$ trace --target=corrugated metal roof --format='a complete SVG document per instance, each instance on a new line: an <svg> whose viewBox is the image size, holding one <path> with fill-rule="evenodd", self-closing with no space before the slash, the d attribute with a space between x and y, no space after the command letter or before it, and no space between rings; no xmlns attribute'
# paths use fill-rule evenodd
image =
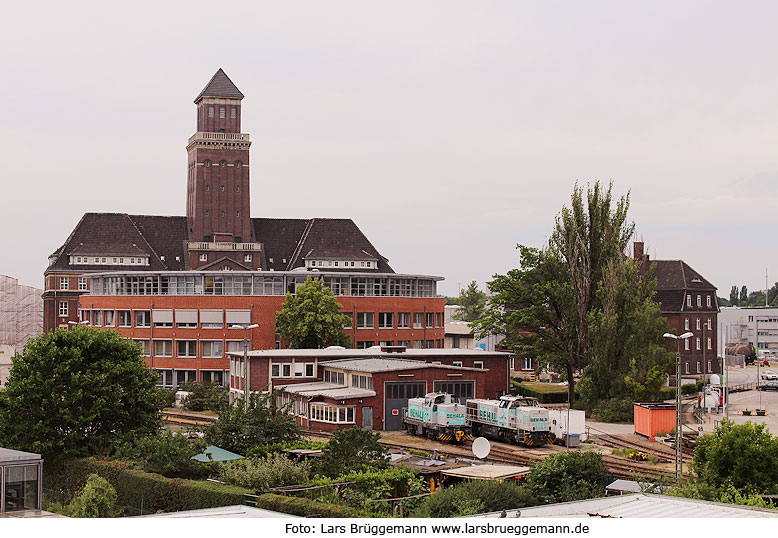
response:
<svg viewBox="0 0 778 538"><path fill-rule="evenodd" d="M504 479L523 476L529 473L530 468L525 466L498 465L494 464L487 464L485 465L475 465L468 467L461 467L453 469L442 470L441 474L449 476L471 479L492 480Z"/></svg>
<svg viewBox="0 0 778 538"><path fill-rule="evenodd" d="M7 463L16 463L22 461L36 461L41 459L41 455L12 449L0 448L0 464Z"/></svg>
<svg viewBox="0 0 778 538"><path fill-rule="evenodd" d="M521 508L521 517L587 517L592 516L620 518L745 518L778 517L778 510L751 507L646 493L630 494L532 507ZM501 516L500 511L473 517L485 517L496 518ZM507 517L513 517L512 510L507 510Z"/></svg>
<svg viewBox="0 0 778 538"><path fill-rule="evenodd" d="M312 382L310 383L305 383L285 385L280 385L276 387L288 393L299 394L307 396L319 396L337 399L364 398L376 396L375 391L345 386L328 382Z"/></svg>

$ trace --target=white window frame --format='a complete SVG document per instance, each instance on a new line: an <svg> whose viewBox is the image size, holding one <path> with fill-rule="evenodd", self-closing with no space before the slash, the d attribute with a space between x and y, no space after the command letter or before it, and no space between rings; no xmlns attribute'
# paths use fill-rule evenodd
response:
<svg viewBox="0 0 778 538"><path fill-rule="evenodd" d="M712 339L709 335L709 337L707 337L707 349L710 350L712 349Z"/></svg>
<svg viewBox="0 0 778 538"><path fill-rule="evenodd" d="M59 277L59 289L62 290L69 290L69 277L61 277L63 276Z"/></svg>
<svg viewBox="0 0 778 538"><path fill-rule="evenodd" d="M208 256L207 253L201 253L199 256L199 261L206 261L208 260Z"/></svg>
<svg viewBox="0 0 778 538"><path fill-rule="evenodd" d="M378 323L379 321L378 328L381 329L390 329L394 328L394 312L378 312ZM389 324L386 324L387 316L389 319Z"/></svg>
<svg viewBox="0 0 778 538"><path fill-rule="evenodd" d="M179 339L181 340L176 340L176 356L183 358L197 358L197 340ZM183 355L179 346L187 342L186 351Z"/></svg>
<svg viewBox="0 0 778 538"><path fill-rule="evenodd" d="M223 358L224 354L224 346L223 341L219 340L201 340L201 354L202 358ZM214 344L219 344L221 347L217 354L214 354ZM206 354L206 344L210 348Z"/></svg>
<svg viewBox="0 0 778 538"><path fill-rule="evenodd" d="M709 295L706 296L707 300L707 307L711 307L712 302L711 301L711 296Z"/></svg>
<svg viewBox="0 0 778 538"><path fill-rule="evenodd" d="M698 337L696 337L696 350L701 350L701 345L700 338Z"/></svg>
<svg viewBox="0 0 778 538"><path fill-rule="evenodd" d="M696 320L696 330L700 330L701 328L701 319L698 317Z"/></svg>
<svg viewBox="0 0 778 538"><path fill-rule="evenodd" d="M687 332L689 329L689 319L688 317L684 319L685 329Z"/></svg>
<svg viewBox="0 0 778 538"><path fill-rule="evenodd" d="M69 315L69 303L66 301L59 301L58 308L59 316L61 317L65 317Z"/></svg>
<svg viewBox="0 0 778 538"><path fill-rule="evenodd" d="M701 296L699 293L697 296L697 307L701 307L702 305Z"/></svg>
<svg viewBox="0 0 778 538"><path fill-rule="evenodd" d="M357 312L357 329L371 329L375 328L375 312Z"/></svg>
<svg viewBox="0 0 778 538"><path fill-rule="evenodd" d="M149 339L133 339L132 342L141 344L141 357L151 357L151 345Z"/></svg>
<svg viewBox="0 0 778 538"><path fill-rule="evenodd" d="M687 306L690 307L692 306L692 298L690 294L687 294Z"/></svg>
<svg viewBox="0 0 778 538"><path fill-rule="evenodd" d="M87 291L88 289L87 282L87 278L85 277L78 277L78 290L81 291Z"/></svg>
<svg viewBox="0 0 778 538"><path fill-rule="evenodd" d="M173 339L154 339L153 352L155 357L173 357ZM162 344L162 353L158 353L158 344ZM164 344L169 343L170 347L169 352L166 348L168 347Z"/></svg>
<svg viewBox="0 0 778 538"><path fill-rule="evenodd" d="M685 351L689 351L690 349L689 338L685 338L684 341L684 347Z"/></svg>
<svg viewBox="0 0 778 538"><path fill-rule="evenodd" d="M475 368L480 369L484 369L484 365L483 361L474 361L473 366Z"/></svg>
<svg viewBox="0 0 778 538"><path fill-rule="evenodd" d="M411 312L397 312L397 329L407 329L411 328ZM403 324L401 324L401 320L404 315L405 319Z"/></svg>

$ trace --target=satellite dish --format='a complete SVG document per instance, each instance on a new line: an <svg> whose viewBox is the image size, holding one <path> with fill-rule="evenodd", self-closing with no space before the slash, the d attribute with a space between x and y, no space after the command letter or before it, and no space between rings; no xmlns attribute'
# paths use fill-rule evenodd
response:
<svg viewBox="0 0 778 538"><path fill-rule="evenodd" d="M491 447L490 448L490 443L486 438L482 437L477 437L472 443L471 449L476 458L483 459L489 455Z"/></svg>

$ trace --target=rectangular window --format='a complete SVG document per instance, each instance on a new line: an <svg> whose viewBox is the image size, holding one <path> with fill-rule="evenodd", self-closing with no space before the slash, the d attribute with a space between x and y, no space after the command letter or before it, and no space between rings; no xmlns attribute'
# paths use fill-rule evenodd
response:
<svg viewBox="0 0 778 538"><path fill-rule="evenodd" d="M173 353L172 352L173 345L172 340L154 340L154 352L155 356L160 357L172 357Z"/></svg>
<svg viewBox="0 0 778 538"><path fill-rule="evenodd" d="M711 318L707 318L707 328L708 330L712 330L712 320Z"/></svg>
<svg viewBox="0 0 778 538"><path fill-rule="evenodd" d="M428 312L427 314L426 312L426 328L434 328L434 313L432 313Z"/></svg>
<svg viewBox="0 0 778 538"><path fill-rule="evenodd" d="M230 111L231 119L236 119L237 115L236 107L231 107Z"/></svg>
<svg viewBox="0 0 778 538"><path fill-rule="evenodd" d="M399 312L398 314L397 329L404 328L410 328L410 312Z"/></svg>
<svg viewBox="0 0 778 538"><path fill-rule="evenodd" d="M141 346L141 352L142 356L146 357L150 357L151 353L150 342L149 340L133 340L134 343L142 345Z"/></svg>
<svg viewBox="0 0 778 538"><path fill-rule="evenodd" d="M208 109L208 116L212 118L213 116L214 118L214 108L213 106L209 106Z"/></svg>
<svg viewBox="0 0 778 538"><path fill-rule="evenodd" d="M711 296L709 295L707 295L706 298L707 307L711 307Z"/></svg>
<svg viewBox="0 0 778 538"><path fill-rule="evenodd" d="M697 306L700 307L702 306L701 299L701 295L698 294L697 297Z"/></svg>
<svg viewBox="0 0 778 538"><path fill-rule="evenodd" d="M402 340L401 341L397 341L397 345L400 346L408 348L410 347L410 341Z"/></svg>
<svg viewBox="0 0 778 538"><path fill-rule="evenodd" d="M685 365L685 373L688 374L690 373L689 362L686 362Z"/></svg>
<svg viewBox="0 0 778 538"><path fill-rule="evenodd" d="M474 361L473 366L473 367L478 369L482 369L484 368L484 364L483 361Z"/></svg>
<svg viewBox="0 0 778 538"><path fill-rule="evenodd" d="M393 320L394 316L393 312L380 312L378 315L379 328L386 328L390 329L393 328Z"/></svg>
<svg viewBox="0 0 778 538"><path fill-rule="evenodd" d="M176 385L181 386L189 382L196 381L196 370L176 370Z"/></svg>
<svg viewBox="0 0 778 538"><path fill-rule="evenodd" d="M685 318L684 322L685 330L688 331L689 329L690 324L689 323L689 318Z"/></svg>
<svg viewBox="0 0 778 538"><path fill-rule="evenodd" d="M104 311L104 326L109 327L114 327L115 325L115 312L111 310L106 310L108 311Z"/></svg>
<svg viewBox="0 0 778 538"><path fill-rule="evenodd" d="M102 326L103 322L102 314L103 312L99 310L95 311L93 311L93 326Z"/></svg>
<svg viewBox="0 0 778 538"><path fill-rule="evenodd" d="M342 314L348 318L348 322L347 320L344 325L344 329L352 329L353 327L353 313L349 312L343 312Z"/></svg>
<svg viewBox="0 0 778 538"><path fill-rule="evenodd" d="M271 364L271 377L280 377L280 364Z"/></svg>
<svg viewBox="0 0 778 538"><path fill-rule="evenodd" d="M374 321L375 313L371 312L357 312L357 328L363 329L366 328L374 328Z"/></svg>
<svg viewBox="0 0 778 538"><path fill-rule="evenodd" d="M314 377L315 375L315 364L311 362L307 362L306 364L305 362L305 376L308 377Z"/></svg>
<svg viewBox="0 0 778 538"><path fill-rule="evenodd" d="M424 314L422 313L414 313L413 317L414 323L414 329L421 329L425 327L423 325L424 321Z"/></svg>
<svg viewBox="0 0 778 538"><path fill-rule="evenodd" d="M522 360L522 370L533 370L532 359L531 357L523 357Z"/></svg>
<svg viewBox="0 0 778 538"><path fill-rule="evenodd" d="M223 341L201 341L202 349L202 357L207 358L221 358L223 355Z"/></svg>
<svg viewBox="0 0 778 538"><path fill-rule="evenodd" d="M221 386L225 386L226 376L224 376L224 371L218 370L212 371L208 371L205 370L201 371L202 382L206 383L210 383L214 385Z"/></svg>
<svg viewBox="0 0 778 538"><path fill-rule="evenodd" d="M413 348L416 349L423 349L424 347L424 341L422 340L414 340L413 343Z"/></svg>
<svg viewBox="0 0 778 538"><path fill-rule="evenodd" d="M690 307L692 306L692 299L691 295L687 295L687 306Z"/></svg>
<svg viewBox="0 0 778 538"><path fill-rule="evenodd" d="M712 349L712 339L711 337L707 337L707 349L710 350Z"/></svg>
<svg viewBox="0 0 778 538"><path fill-rule="evenodd" d="M684 338L684 349L687 351L689 351L690 347L689 340L687 337L685 340Z"/></svg>
<svg viewBox="0 0 778 538"><path fill-rule="evenodd" d="M69 309L67 301L60 301L58 305L59 316L68 316Z"/></svg>
<svg viewBox="0 0 778 538"><path fill-rule="evenodd" d="M223 326L224 315L223 311L219 310L200 310L200 319L203 329L221 329Z"/></svg>
<svg viewBox="0 0 778 538"><path fill-rule="evenodd" d="M701 373L701 362L699 361L696 362L697 369L697 373Z"/></svg>
<svg viewBox="0 0 778 538"><path fill-rule="evenodd" d="M85 291L88 289L87 286L87 278L85 277L79 277L78 280L78 290L81 291Z"/></svg>
<svg viewBox="0 0 778 538"><path fill-rule="evenodd" d="M358 341L357 344L356 348L359 349L367 349L373 346L374 345L374 341Z"/></svg>
<svg viewBox="0 0 778 538"><path fill-rule="evenodd" d="M197 328L198 322L198 311L193 309L189 310L177 309L175 312L175 320L177 328Z"/></svg>
<svg viewBox="0 0 778 538"><path fill-rule="evenodd" d="M284 363L280 366L282 366L282 377L288 378L292 376L291 373L292 372L291 367L291 363Z"/></svg>
<svg viewBox="0 0 778 538"><path fill-rule="evenodd" d="M441 313L435 313L435 327L442 327L442 318Z"/></svg>
<svg viewBox="0 0 778 538"><path fill-rule="evenodd" d="M299 362L295 362L294 365L294 377L303 377L305 371L304 367L304 363Z"/></svg>
<svg viewBox="0 0 778 538"><path fill-rule="evenodd" d="M453 361L453 366L458 367L462 367L463 365L462 361Z"/></svg>
<svg viewBox="0 0 778 538"><path fill-rule="evenodd" d="M700 330L701 328L701 322L700 318L697 318L696 321L696 330Z"/></svg>
<svg viewBox="0 0 778 538"><path fill-rule="evenodd" d="M118 315L119 327L131 327L131 312L128 310L118 310Z"/></svg>
<svg viewBox="0 0 778 538"><path fill-rule="evenodd" d="M196 340L177 340L177 357L197 357Z"/></svg>
<svg viewBox="0 0 778 538"><path fill-rule="evenodd" d="M425 348L428 349L434 349L435 347L435 341L433 340L426 340Z"/></svg>
<svg viewBox="0 0 778 538"><path fill-rule="evenodd" d="M220 119L224 119L226 118L226 114L225 107L220 107L219 112L219 117Z"/></svg>
<svg viewBox="0 0 778 538"><path fill-rule="evenodd" d="M62 290L68 290L69 288L69 278L67 277L60 277L59 281L60 283L59 289Z"/></svg>
<svg viewBox="0 0 778 538"><path fill-rule="evenodd" d="M700 344L700 339L698 336L696 339L696 350L700 350L701 349Z"/></svg>
<svg viewBox="0 0 778 538"><path fill-rule="evenodd" d="M243 342L242 340L239 340L235 341L227 341L227 352L242 352L244 351L243 346Z"/></svg>
<svg viewBox="0 0 778 538"><path fill-rule="evenodd" d="M135 311L135 327L151 327L151 311Z"/></svg>
<svg viewBox="0 0 778 538"><path fill-rule="evenodd" d="M173 370L157 370L158 376L157 386L166 387L173 387Z"/></svg>

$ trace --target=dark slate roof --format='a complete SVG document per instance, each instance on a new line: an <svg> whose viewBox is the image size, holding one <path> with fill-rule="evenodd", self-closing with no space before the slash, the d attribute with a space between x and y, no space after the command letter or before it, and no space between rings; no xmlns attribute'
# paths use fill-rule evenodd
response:
<svg viewBox="0 0 778 538"><path fill-rule="evenodd" d="M650 262L657 281L657 287L654 299L660 303L661 311L666 313L688 311L718 311L718 302L715 292L716 288L701 275L682 260L655 260ZM711 307L697 307L695 300L692 307L687 307L685 300L687 293L692 293L698 291L712 292L713 298L713 303Z"/></svg>
<svg viewBox="0 0 778 538"><path fill-rule="evenodd" d="M288 270L304 266L306 259L372 261L378 261L378 272L393 273L387 259L381 256L354 222L350 219L324 219L316 218L309 221L301 240L293 256L288 265Z"/></svg>
<svg viewBox="0 0 778 538"><path fill-rule="evenodd" d="M262 267L269 270L284 271L293 255L301 237L307 226L309 219L288 219L252 218L256 241L263 244L263 252Z"/></svg>
<svg viewBox="0 0 778 538"><path fill-rule="evenodd" d="M220 67L213 77L195 99L194 102L197 103L204 97L217 97L243 99L244 95L240 91Z"/></svg>
<svg viewBox="0 0 778 538"><path fill-rule="evenodd" d="M53 255L57 258L49 270L107 271L114 270L186 270L187 254L184 243L188 240L186 216L170 216L129 215L121 213L86 213L64 244ZM323 259L377 260L379 272L394 272L385 259L376 250L351 219L279 219L253 218L256 242L263 244L261 266L265 270L283 271L305 266L305 256L314 256ZM69 265L70 254L99 256L149 256L149 266Z"/></svg>

